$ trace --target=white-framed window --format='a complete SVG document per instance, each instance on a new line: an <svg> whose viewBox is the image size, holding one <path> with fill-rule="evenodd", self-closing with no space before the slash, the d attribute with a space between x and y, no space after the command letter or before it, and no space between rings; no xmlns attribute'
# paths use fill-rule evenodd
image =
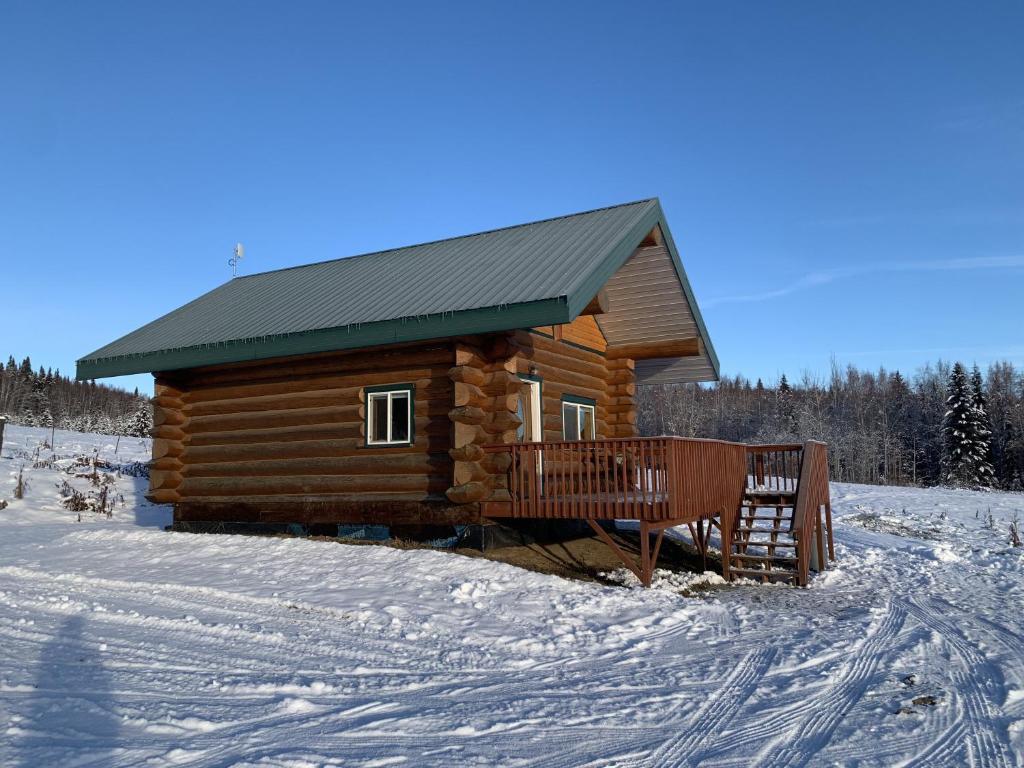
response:
<svg viewBox="0 0 1024 768"><path fill-rule="evenodd" d="M596 413L595 402L587 398L565 395L562 400L563 439L572 441L596 439Z"/></svg>
<svg viewBox="0 0 1024 768"><path fill-rule="evenodd" d="M404 384L365 388L366 422L366 445L406 445L414 442L414 389L412 385Z"/></svg>

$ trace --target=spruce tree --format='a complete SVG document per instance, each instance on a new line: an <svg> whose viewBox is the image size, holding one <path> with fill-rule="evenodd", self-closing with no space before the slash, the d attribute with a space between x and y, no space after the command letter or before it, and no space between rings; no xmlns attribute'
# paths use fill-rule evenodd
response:
<svg viewBox="0 0 1024 768"><path fill-rule="evenodd" d="M944 448L944 480L949 484L961 487L977 487L991 484L991 467L987 459L989 432L984 427L976 400L975 387L968 377L964 367L961 363L956 363L951 372L948 389L947 408L943 422Z"/></svg>
<svg viewBox="0 0 1024 768"><path fill-rule="evenodd" d="M949 394L946 403L947 408L943 421L944 451L943 473L945 482L955 486L970 486L975 478L974 463L974 441L972 432L974 427L973 400L968 380L962 364L958 362L954 366L950 376L948 387Z"/></svg>
<svg viewBox="0 0 1024 768"><path fill-rule="evenodd" d="M974 430L978 456L977 467L977 474L978 484L985 487L993 487L995 479L992 457L991 437L992 433L991 424L988 414L987 402L984 394L982 377L978 367L975 363L971 374L972 403L974 407L975 426Z"/></svg>
<svg viewBox="0 0 1024 768"><path fill-rule="evenodd" d="M152 425L152 408L148 400L142 400L134 412L126 420L124 429L124 433L129 436L144 437L149 436Z"/></svg>

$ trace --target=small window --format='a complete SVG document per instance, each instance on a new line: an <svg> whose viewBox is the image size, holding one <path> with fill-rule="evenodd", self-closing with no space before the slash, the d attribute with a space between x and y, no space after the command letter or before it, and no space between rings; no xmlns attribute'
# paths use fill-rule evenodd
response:
<svg viewBox="0 0 1024 768"><path fill-rule="evenodd" d="M563 397L562 404L563 439L572 441L581 440L591 440L596 439L596 415L595 402L589 399L567 395Z"/></svg>
<svg viewBox="0 0 1024 768"><path fill-rule="evenodd" d="M414 441L413 428L413 398L414 390L411 385L394 385L392 386L366 388L366 437L368 445L395 445L410 444Z"/></svg>

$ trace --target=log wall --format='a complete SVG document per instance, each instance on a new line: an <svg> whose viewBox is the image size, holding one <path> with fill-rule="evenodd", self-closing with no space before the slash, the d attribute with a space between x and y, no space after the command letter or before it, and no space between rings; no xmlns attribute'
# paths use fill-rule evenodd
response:
<svg viewBox="0 0 1024 768"><path fill-rule="evenodd" d="M444 493L452 485L453 469L450 414L454 397L453 384L447 375L455 360L454 344L444 341L399 348L387 348L279 359L158 374L155 399L154 458L149 495L154 501L176 503L180 512L216 505L230 505L233 509L268 508L276 504L317 504L322 511L334 503L351 510L363 502L439 502L450 507ZM364 387L385 384L414 384L414 444L406 446L380 447L366 445Z"/></svg>
<svg viewBox="0 0 1024 768"><path fill-rule="evenodd" d="M600 350L584 348L580 341L597 346L604 340L592 318L585 317L567 334L568 325L549 335L539 328L409 345L227 365L157 375L150 499L176 505L176 520L389 522L399 512L404 523L423 517L463 523L479 518L478 502L507 500L508 453L484 453L484 444L513 442L518 421L519 375L531 374L542 379L542 421L545 440L562 440L562 397L569 394L595 400L597 438L636 436L635 381L632 359L608 359ZM415 441L411 446L373 447L365 445L365 387L384 384L414 384Z"/></svg>

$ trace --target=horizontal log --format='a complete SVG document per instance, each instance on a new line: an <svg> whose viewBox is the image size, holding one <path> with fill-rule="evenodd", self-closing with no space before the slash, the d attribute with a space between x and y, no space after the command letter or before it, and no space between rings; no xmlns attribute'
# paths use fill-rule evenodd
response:
<svg viewBox="0 0 1024 768"><path fill-rule="evenodd" d="M646 342L614 346L609 345L606 351L606 355L609 359L626 358L639 360L662 358L691 357L701 354L701 344L698 338Z"/></svg>
<svg viewBox="0 0 1024 768"><path fill-rule="evenodd" d="M591 300L581 312L580 315L587 315L604 314L610 311L610 304L607 292L603 287Z"/></svg>
<svg viewBox="0 0 1024 768"><path fill-rule="evenodd" d="M447 374L450 381L481 386L485 383L487 377L483 370L469 366L463 365L451 367Z"/></svg>
<svg viewBox="0 0 1024 768"><path fill-rule="evenodd" d="M234 401L255 397L293 394L307 392L318 392L335 389L346 389L355 393L365 387L393 384L412 384L418 389L426 389L432 386L448 386L444 372L448 369L440 367L422 368L355 374L330 374L306 377L278 379L267 382L243 383L217 387L196 387L184 396L185 405L193 405L201 402Z"/></svg>
<svg viewBox="0 0 1024 768"><path fill-rule="evenodd" d="M193 435L209 432L219 432L240 429L287 427L332 423L363 423L360 404L351 404L313 408L299 408L284 410L197 417L191 420L188 426L188 432ZM444 418L447 413L447 403L435 401L417 405L415 409L415 418L417 429L428 422L430 418Z"/></svg>
<svg viewBox="0 0 1024 768"><path fill-rule="evenodd" d="M200 401L188 405L188 415L193 418L202 416L260 412L300 408L358 404L364 400L364 385L327 388L251 396L222 400ZM415 388L415 399L418 404L438 400L451 400L452 383L444 380L422 380Z"/></svg>
<svg viewBox="0 0 1024 768"><path fill-rule="evenodd" d="M634 408L626 411L621 412L610 417L610 423L615 425L624 424L635 425L637 421L637 412Z"/></svg>
<svg viewBox="0 0 1024 768"><path fill-rule="evenodd" d="M636 405L632 398L625 398L623 403L617 404L610 404L605 409L606 414L610 415L619 415L625 413L636 411Z"/></svg>
<svg viewBox="0 0 1024 768"><path fill-rule="evenodd" d="M182 442L159 438L155 438L152 443L152 459L159 459L166 456L176 457L180 457L184 450Z"/></svg>
<svg viewBox="0 0 1024 768"><path fill-rule="evenodd" d="M153 397L151 401L152 405L156 408L165 408L175 410L183 410L184 406L184 402L181 397L174 395L159 395Z"/></svg>
<svg viewBox="0 0 1024 768"><path fill-rule="evenodd" d="M364 425L362 421L345 422L275 427L232 430L199 433L189 436L188 446L260 444L307 440L331 439L344 440L358 438L358 445L362 445L364 441L361 437ZM424 436L431 439L446 437L450 434L451 424L446 415L422 419L418 417L415 422L415 432L416 446Z"/></svg>
<svg viewBox="0 0 1024 768"><path fill-rule="evenodd" d="M508 471L511 465L512 461L511 453L500 452L486 454L486 458L482 461L482 465L490 474L502 474Z"/></svg>
<svg viewBox="0 0 1024 768"><path fill-rule="evenodd" d="M448 343L433 342L414 346L366 348L305 356L293 356L193 369L178 375L178 385L185 390L250 382L278 380L293 380L308 376L318 376L332 373L349 375L378 372L384 370L400 370L428 366L442 366L446 369L454 363L452 349Z"/></svg>
<svg viewBox="0 0 1024 768"><path fill-rule="evenodd" d="M607 362L605 355L601 352L580 347L523 330L517 333L516 339L523 349L521 356L526 357L531 350L569 358L596 365L605 366Z"/></svg>
<svg viewBox="0 0 1024 768"><path fill-rule="evenodd" d="M181 457L186 464L214 463L238 461L255 461L275 459L333 458L369 455L378 458L407 454L424 455L433 452L446 452L450 444L446 434L424 437L417 434L415 444L393 447L367 446L362 437L352 437L340 439L322 439L287 441L270 444L262 443L250 443L219 445L200 445L190 444L185 447Z"/></svg>
<svg viewBox="0 0 1024 768"><path fill-rule="evenodd" d="M457 343L455 350L455 362L457 366L468 366L480 369L485 368L488 362L484 354L478 347L463 343Z"/></svg>
<svg viewBox="0 0 1024 768"><path fill-rule="evenodd" d="M513 412L502 410L492 414L491 418L482 425L484 430L489 433L494 434L517 430L522 423L521 419Z"/></svg>
<svg viewBox="0 0 1024 768"><path fill-rule="evenodd" d="M145 499L154 504L165 504L177 502L180 497L176 489L158 489L147 491L144 495Z"/></svg>
<svg viewBox="0 0 1024 768"><path fill-rule="evenodd" d="M355 456L278 458L237 462L220 462L190 463L187 470L189 478L206 477L283 477L297 475L356 475L375 474L381 477L421 472L427 474L449 474L453 462L446 452L375 455L373 450L366 450Z"/></svg>
<svg viewBox="0 0 1024 768"><path fill-rule="evenodd" d="M154 397L165 397L181 398L184 391L180 385L167 379L162 376L156 376L154 383Z"/></svg>
<svg viewBox="0 0 1024 768"><path fill-rule="evenodd" d="M549 387L556 387L596 399L606 393L608 382L602 379L586 376L570 371L548 366L538 366L538 375L542 379L546 395Z"/></svg>
<svg viewBox="0 0 1024 768"><path fill-rule="evenodd" d="M631 358L614 358L605 360L609 371L625 370L635 370L635 361Z"/></svg>
<svg viewBox="0 0 1024 768"><path fill-rule="evenodd" d="M484 480L489 474L478 461L460 461L454 463L452 477L452 485L457 486L471 482Z"/></svg>
<svg viewBox="0 0 1024 768"><path fill-rule="evenodd" d="M623 395L619 396L612 396L608 398L604 405L608 412L612 412L611 409L615 406L630 405L636 408L636 397L629 395Z"/></svg>
<svg viewBox="0 0 1024 768"><path fill-rule="evenodd" d="M168 425L161 425L150 429L149 434L155 439L165 439L175 441L183 441L186 436L185 431L180 427Z"/></svg>
<svg viewBox="0 0 1024 768"><path fill-rule="evenodd" d="M400 492L443 493L450 482L450 476L432 476L418 473L414 474L381 476L376 474L356 475L322 475L258 477L185 477L179 486L179 491L183 499L194 496L208 496L319 494L342 493L396 493Z"/></svg>
<svg viewBox="0 0 1024 768"><path fill-rule="evenodd" d="M462 424L475 425L480 425L485 421L486 415L481 408L469 406L463 406L454 408L449 411L449 417L451 421Z"/></svg>
<svg viewBox="0 0 1024 768"><path fill-rule="evenodd" d="M635 397L636 393L636 386L635 382L632 381L628 382L618 382L609 386L608 390L608 394L614 397Z"/></svg>
<svg viewBox="0 0 1024 768"><path fill-rule="evenodd" d="M162 470L150 470L149 487L151 491L166 489L180 488L182 481L182 474L176 471Z"/></svg>
<svg viewBox="0 0 1024 768"><path fill-rule="evenodd" d="M489 405L489 399L477 385L457 382L452 385L454 388L454 394L450 401L457 407L468 406L479 407L483 408Z"/></svg>
<svg viewBox="0 0 1024 768"><path fill-rule="evenodd" d="M180 411L157 407L153 409L153 426L160 426L166 425L173 426L180 426L184 424L186 420L185 415Z"/></svg>
<svg viewBox="0 0 1024 768"><path fill-rule="evenodd" d="M454 445L455 449L470 444L480 444L491 442L491 437L478 424L468 424L455 422L452 430Z"/></svg>
<svg viewBox="0 0 1024 768"><path fill-rule="evenodd" d="M181 458L172 456L166 456L153 460L150 464L151 470L181 471L183 467L183 463Z"/></svg>
<svg viewBox="0 0 1024 768"><path fill-rule="evenodd" d="M498 397L504 395L517 393L522 383L521 379L513 373L507 370L501 369L490 374L482 390L488 395Z"/></svg>
<svg viewBox="0 0 1024 768"><path fill-rule="evenodd" d="M414 524L471 524L481 522L478 505L453 505L444 495L425 497L416 494L400 493L382 496L377 494L344 494L316 497L298 500L294 497L238 497L230 501L197 499L193 498L175 505L174 518L176 523L187 523L191 521L263 523L337 524L370 524L391 525Z"/></svg>
<svg viewBox="0 0 1024 768"><path fill-rule="evenodd" d="M488 484L478 481L474 481L449 488L446 492L447 497L454 503L459 504L478 502L489 497L491 493L491 489Z"/></svg>
<svg viewBox="0 0 1024 768"><path fill-rule="evenodd" d="M558 371L571 372L603 382L607 379L608 371L603 359L599 357L593 361L587 360L572 353L576 348L563 345L560 350L551 351L537 348L523 351L522 359L528 361L539 368L548 368ZM547 378L541 373L542 377Z"/></svg>
<svg viewBox="0 0 1024 768"><path fill-rule="evenodd" d="M509 334L502 334L487 339L482 348L483 355L487 360L492 362L505 360L517 354L520 347Z"/></svg>
<svg viewBox="0 0 1024 768"><path fill-rule="evenodd" d="M472 443L448 450L449 455L452 460L457 461L481 461L486 455L482 447L477 444Z"/></svg>

